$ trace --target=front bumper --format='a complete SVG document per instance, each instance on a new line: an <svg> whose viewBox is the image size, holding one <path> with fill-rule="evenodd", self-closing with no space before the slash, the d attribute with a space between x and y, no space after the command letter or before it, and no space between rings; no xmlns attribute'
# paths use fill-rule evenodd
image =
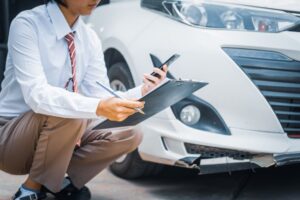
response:
<svg viewBox="0 0 300 200"><path fill-rule="evenodd" d="M290 148L289 144L292 139L288 138L286 134L282 133L264 132L244 130L235 128L230 128L232 135L225 135L197 130L189 127L176 120L165 120L157 117L153 117L140 125L144 133L144 139L139 148L139 152L144 160L171 165L178 165L178 161L189 157L196 158L194 159L201 157L200 152L191 152L188 148L188 144L198 145L203 147L212 147L217 149L226 150L222 156L222 152L217 152L218 156L211 158L204 157L203 160L209 160L216 164L224 164L224 161L236 163L248 161L263 156L273 157L273 154L288 153ZM275 164L273 159L268 158L267 162L263 164L259 163L260 166L267 166ZM211 162L207 162L206 164L211 164ZM216 151L211 152L216 154ZM205 162L200 163L205 165ZM229 158L226 160L223 158ZM237 155L236 157L232 155Z"/></svg>
<svg viewBox="0 0 300 200"><path fill-rule="evenodd" d="M194 168L199 169L201 174L223 172L257 168L258 167L267 167L275 165L283 165L293 163L300 162L300 154L297 154L295 148L291 149L290 145L293 139L288 138L286 134L278 133L270 133L237 129L231 128L232 135L228 136L195 130L185 126L177 120L171 121L159 119L154 117L143 124L144 136L144 140L139 148L139 152L143 160L157 163L188 168ZM191 152L186 144L193 144L194 146L207 147L207 152Z"/></svg>
<svg viewBox="0 0 300 200"><path fill-rule="evenodd" d="M280 154L274 155L274 159L275 161L278 166L290 164L300 163L300 152L294 152L296 153Z"/></svg>

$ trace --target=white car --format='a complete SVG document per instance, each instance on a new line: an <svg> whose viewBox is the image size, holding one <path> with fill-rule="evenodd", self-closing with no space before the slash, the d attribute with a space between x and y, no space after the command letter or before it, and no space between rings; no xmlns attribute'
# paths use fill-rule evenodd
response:
<svg viewBox="0 0 300 200"><path fill-rule="evenodd" d="M300 0L239 0L207 1L195 0L191 1L177 0L123 0L121 1L112 1L107 5L97 8L87 21L96 32L102 41L105 59L112 88L116 90L126 90L142 83L143 73L152 73L153 67L149 54L153 54L163 61L176 53L181 57L169 67L169 77L176 78L199 80L209 83L206 87L142 123L138 127L144 132L144 139L137 151L121 158L111 165L112 172L124 178L135 178L159 172L162 165L168 165L199 169L201 173L212 173L294 163L300 161Z"/></svg>

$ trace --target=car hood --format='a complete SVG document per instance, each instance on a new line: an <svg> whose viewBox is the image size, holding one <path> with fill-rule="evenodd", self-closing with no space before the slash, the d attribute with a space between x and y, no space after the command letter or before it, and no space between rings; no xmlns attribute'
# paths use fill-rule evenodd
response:
<svg viewBox="0 0 300 200"><path fill-rule="evenodd" d="M217 2L230 3L239 4L253 6L267 8L283 10L289 11L300 12L300 4L299 0L216 0L213 2ZM207 0L208 2L211 0Z"/></svg>

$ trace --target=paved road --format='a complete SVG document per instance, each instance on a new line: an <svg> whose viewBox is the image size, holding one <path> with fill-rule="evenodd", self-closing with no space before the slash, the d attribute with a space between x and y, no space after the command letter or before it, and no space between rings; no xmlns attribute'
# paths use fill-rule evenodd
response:
<svg viewBox="0 0 300 200"><path fill-rule="evenodd" d="M280 168L270 169L262 169L258 170L254 173L249 171L239 172L235 172L231 174L221 174L197 176L179 171L173 172L169 170L159 177L154 177L142 180L134 181L128 181L117 178L107 170L98 175L93 181L88 184L93 193L93 200L200 200L230 200L234 199L241 200L295 200L300 199L300 165L293 165ZM7 200L16 190L25 177L23 176L11 176L0 172L0 200Z"/></svg>

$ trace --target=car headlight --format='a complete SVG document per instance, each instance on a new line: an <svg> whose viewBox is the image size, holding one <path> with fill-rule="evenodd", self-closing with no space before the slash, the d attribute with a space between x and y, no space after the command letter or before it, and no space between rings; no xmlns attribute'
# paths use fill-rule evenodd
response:
<svg viewBox="0 0 300 200"><path fill-rule="evenodd" d="M184 123L188 125L192 126L198 123L201 117L201 115L200 111L198 107L193 105L187 105L183 107L180 112L180 120Z"/></svg>
<svg viewBox="0 0 300 200"><path fill-rule="evenodd" d="M200 0L164 0L162 3L166 13L171 17L184 23L195 27L210 28L229 30L237 30L248 31L265 32L274 33L286 30L300 24L300 20L295 16L285 12L281 11L244 6L231 4L207 2Z"/></svg>

